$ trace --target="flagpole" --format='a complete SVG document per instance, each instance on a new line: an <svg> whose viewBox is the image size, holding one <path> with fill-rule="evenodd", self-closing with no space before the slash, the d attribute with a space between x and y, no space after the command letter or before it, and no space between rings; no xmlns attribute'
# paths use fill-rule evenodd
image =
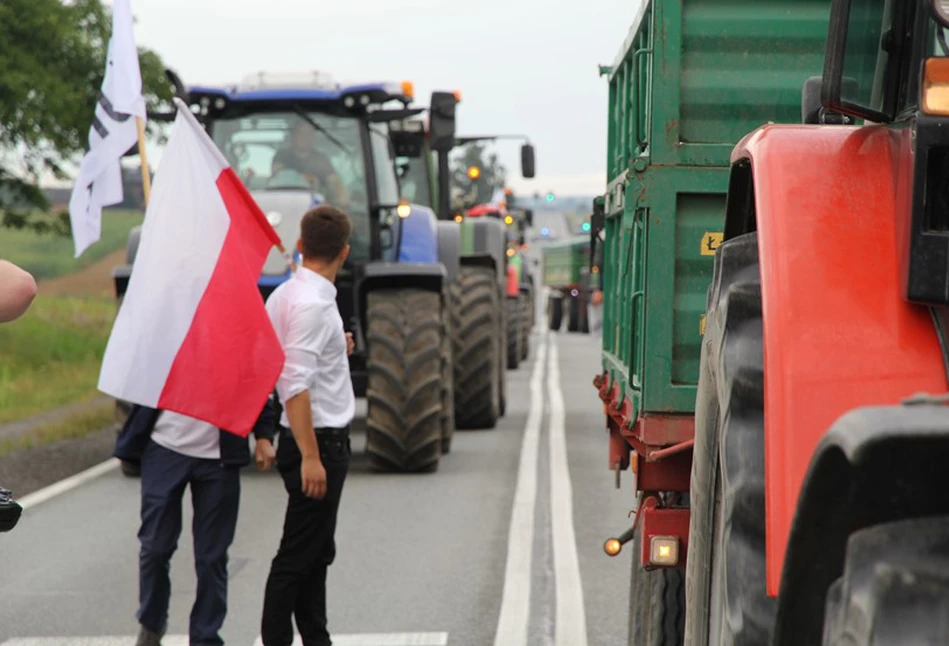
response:
<svg viewBox="0 0 949 646"><path fill-rule="evenodd" d="M147 207L150 197L150 175L145 142L145 131L143 121L141 117L136 117L136 121L138 134L138 143L141 166L143 189L145 204Z"/></svg>

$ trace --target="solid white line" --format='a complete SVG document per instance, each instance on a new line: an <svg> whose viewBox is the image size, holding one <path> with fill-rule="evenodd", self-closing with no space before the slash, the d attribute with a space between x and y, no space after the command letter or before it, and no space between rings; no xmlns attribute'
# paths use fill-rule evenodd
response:
<svg viewBox="0 0 949 646"><path fill-rule="evenodd" d="M112 458L93 467L34 492L17 500L24 510L34 507L55 497L72 490L113 470L118 467L120 463L118 459Z"/></svg>
<svg viewBox="0 0 949 646"><path fill-rule="evenodd" d="M547 385L550 402L549 450L550 456L552 541L556 592L555 645L560 646L587 646L587 637L582 582L580 574L573 517L572 490L567 457L564 404L560 381L557 340L550 340L550 362Z"/></svg>
<svg viewBox="0 0 949 646"><path fill-rule="evenodd" d="M385 633L341 634L332 636L334 646L448 646L448 632L415 632L413 633ZM135 643L136 635L124 636L74 637L43 637L17 638L1 642L0 646L128 646ZM188 635L166 635L162 640L162 646L188 646L189 640ZM302 646L302 642L297 635L292 646ZM258 637L253 646L262 646L262 642Z"/></svg>
<svg viewBox="0 0 949 646"><path fill-rule="evenodd" d="M547 351L546 334L537 348L534 370L530 384L531 403L524 431L510 523L504 582L499 617L494 642L495 646L526 646L530 608L532 561L536 502L539 438L543 412L543 374Z"/></svg>

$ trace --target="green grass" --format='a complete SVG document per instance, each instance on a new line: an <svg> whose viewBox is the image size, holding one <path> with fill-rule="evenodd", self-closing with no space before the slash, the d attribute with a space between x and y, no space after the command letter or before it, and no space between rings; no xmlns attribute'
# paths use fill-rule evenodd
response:
<svg viewBox="0 0 949 646"><path fill-rule="evenodd" d="M0 458L19 450L52 444L66 439L83 437L100 431L107 428L115 423L115 406L111 403L97 405L55 422L47 424L36 429L28 435L9 440L0 441Z"/></svg>
<svg viewBox="0 0 949 646"><path fill-rule="evenodd" d="M20 266L31 273L37 279L47 279L73 273L98 260L112 252L125 246L130 229L142 222L143 213L135 211L107 210L103 212L101 239L86 250L80 259L74 259L74 245L71 237L52 234L38 234L32 231L0 228L0 257Z"/></svg>
<svg viewBox="0 0 949 646"><path fill-rule="evenodd" d="M25 418L38 413L93 399L99 394L96 388L101 360L110 333L116 310L115 302L112 298L40 296L21 319L0 326L0 424Z"/></svg>

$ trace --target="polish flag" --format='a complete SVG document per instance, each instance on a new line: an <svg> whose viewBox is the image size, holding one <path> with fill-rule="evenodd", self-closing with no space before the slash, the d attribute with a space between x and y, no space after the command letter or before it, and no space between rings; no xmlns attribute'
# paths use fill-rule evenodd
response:
<svg viewBox="0 0 949 646"><path fill-rule="evenodd" d="M280 240L256 203L188 108L177 98L178 111L146 211L141 238L127 290L104 354L98 388L114 398L194 417L244 437L249 434L284 365L284 356L256 285L268 252Z"/></svg>

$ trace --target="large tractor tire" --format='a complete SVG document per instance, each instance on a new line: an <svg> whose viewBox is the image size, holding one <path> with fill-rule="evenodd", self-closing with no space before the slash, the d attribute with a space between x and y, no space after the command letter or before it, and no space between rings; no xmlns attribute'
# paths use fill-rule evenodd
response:
<svg viewBox="0 0 949 646"><path fill-rule="evenodd" d="M507 297L505 302L506 310L506 365L509 370L516 370L519 365L521 357L521 314L517 298Z"/></svg>
<svg viewBox="0 0 949 646"><path fill-rule="evenodd" d="M520 357L522 361L527 360L529 356L530 340L531 331L533 327L533 323L531 313L531 300L527 294L521 294L518 299L519 308L521 316L521 346L520 348L521 352Z"/></svg>
<svg viewBox="0 0 949 646"><path fill-rule="evenodd" d="M506 364L505 357L507 345L507 332L506 323L503 316L499 322L499 355L497 363L499 376L498 377L499 416L503 418L506 414ZM506 312L501 310L502 315Z"/></svg>
<svg viewBox="0 0 949 646"><path fill-rule="evenodd" d="M713 282L710 288L696 404L696 431L691 488L691 525L687 564L687 643L714 646L754 646L770 643L776 612L776 600L766 595L763 382L763 354L761 296L757 236L753 232L722 243L716 255Z"/></svg>
<svg viewBox="0 0 949 646"><path fill-rule="evenodd" d="M441 364L442 409L441 414L442 436L442 453L450 453L451 443L455 429L454 398L453 379L454 381L452 351L451 318L447 299L442 311Z"/></svg>
<svg viewBox="0 0 949 646"><path fill-rule="evenodd" d="M442 409L442 340L441 299L438 293L416 288L372 290L367 297L368 344L367 435L366 451L371 467L377 470L405 472L433 471L437 468L443 444Z"/></svg>
<svg viewBox="0 0 949 646"><path fill-rule="evenodd" d="M628 644L632 646L682 646L684 635L685 611L685 577L679 568L663 568L647 571L641 566L641 532L637 531L632 544L632 561L630 583Z"/></svg>
<svg viewBox="0 0 949 646"><path fill-rule="evenodd" d="M581 312L579 296L574 296L572 295L568 297L568 308L567 317L568 315L567 328L567 332L579 332L581 328Z"/></svg>
<svg viewBox="0 0 949 646"><path fill-rule="evenodd" d="M454 391L455 424L458 429L493 428L501 414L500 377L504 368L500 361L502 349L499 321L503 319L496 274L492 269L478 266L461 266L457 280L451 285L451 325L453 345Z"/></svg>
<svg viewBox="0 0 949 646"><path fill-rule="evenodd" d="M873 526L853 533L848 540L843 575L830 586L826 600L822 646L900 646L914 644L946 644L949 627L947 620L947 600L949 596L949 578L945 574L949 556L949 518L943 516L911 519Z"/></svg>
<svg viewBox="0 0 949 646"><path fill-rule="evenodd" d="M563 314L563 297L557 297L551 296L548 300L548 316L549 330L557 332L562 328Z"/></svg>

